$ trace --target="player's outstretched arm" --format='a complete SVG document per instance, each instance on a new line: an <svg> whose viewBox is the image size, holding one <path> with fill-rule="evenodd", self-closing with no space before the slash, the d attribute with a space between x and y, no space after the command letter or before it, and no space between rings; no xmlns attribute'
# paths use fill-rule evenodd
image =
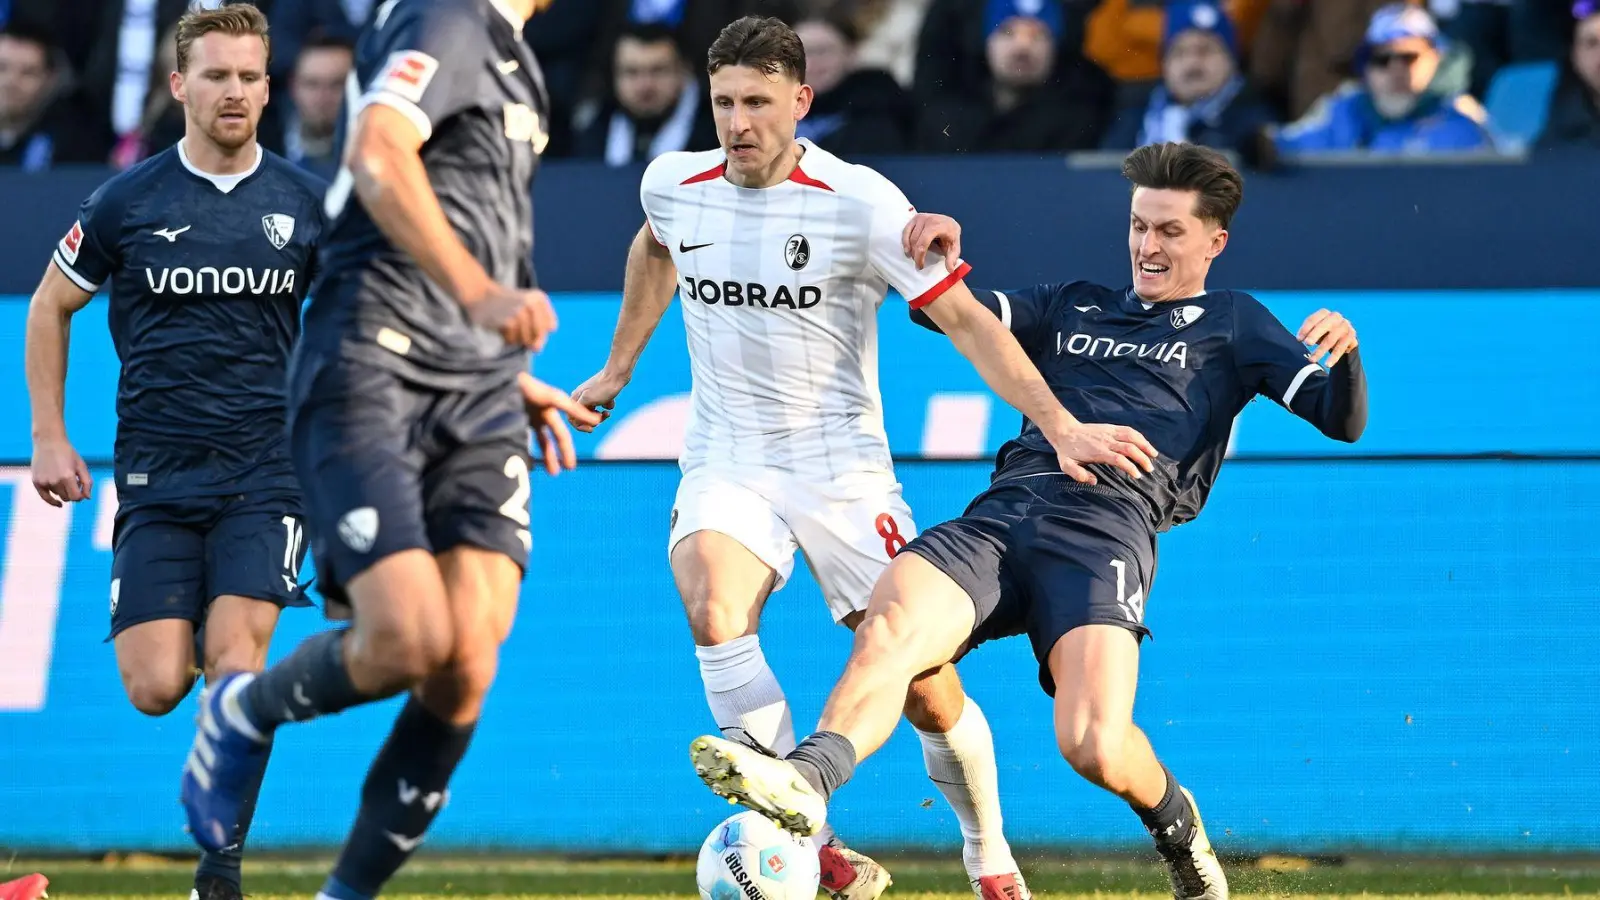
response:
<svg viewBox="0 0 1600 900"><path fill-rule="evenodd" d="M646 224L635 237L630 247L626 265L622 305L607 361L603 369L580 386L572 395L579 405L598 414L594 423L574 422L574 426L587 433L611 414L616 398L629 382L638 360L671 301L676 288L677 272L669 250L657 241Z"/></svg>
<svg viewBox="0 0 1600 900"><path fill-rule="evenodd" d="M346 157L356 193L376 225L394 244L413 258L426 275L460 302L474 323L501 331L509 341L539 350L555 327L555 316L543 291L526 291L496 284L460 240L450 224L429 181L420 153L425 137L405 114L385 104L370 104L359 115Z"/></svg>
<svg viewBox="0 0 1600 900"><path fill-rule="evenodd" d="M1130 427L1082 423L1064 408L1011 332L959 281L940 296L921 308L973 365L993 391L1035 423L1056 450L1064 473L1083 483L1095 483L1095 476L1083 466L1088 463L1110 463L1135 478L1152 470L1156 449L1140 434Z"/></svg>
<svg viewBox="0 0 1600 900"><path fill-rule="evenodd" d="M1253 297L1240 300L1236 340L1240 374L1249 390L1271 399L1318 428L1327 437L1350 443L1360 439L1367 422L1367 389L1355 327L1339 313L1323 309L1308 317L1295 335Z"/></svg>
<svg viewBox="0 0 1600 900"><path fill-rule="evenodd" d="M71 317L89 303L92 294L69 280L52 261L30 301L26 323L25 372L31 407L33 440L32 479L38 495L53 506L88 499L92 490L92 478L82 458L69 443L64 420L64 392Z"/></svg>

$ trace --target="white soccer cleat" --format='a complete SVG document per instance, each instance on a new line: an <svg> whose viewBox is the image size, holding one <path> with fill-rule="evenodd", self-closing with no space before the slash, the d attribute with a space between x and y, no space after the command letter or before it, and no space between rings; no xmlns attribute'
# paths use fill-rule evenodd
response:
<svg viewBox="0 0 1600 900"><path fill-rule="evenodd" d="M977 900L1032 900L1032 895L1020 873L984 876L970 881L970 885Z"/></svg>
<svg viewBox="0 0 1600 900"><path fill-rule="evenodd" d="M819 848L820 888L832 900L878 900L892 884L892 878L885 868L873 859L851 849L836 839Z"/></svg>
<svg viewBox="0 0 1600 900"><path fill-rule="evenodd" d="M795 834L807 837L814 836L824 823L826 815L826 801L805 779L792 764L742 744L712 736L702 736L692 741L690 753L697 775L718 795L765 815L781 827Z"/></svg>
<svg viewBox="0 0 1600 900"><path fill-rule="evenodd" d="M1229 900L1229 890L1224 871L1205 831L1198 807L1191 793L1181 787L1195 818L1193 835L1186 847L1157 842L1157 848L1167 864L1170 882L1175 900Z"/></svg>

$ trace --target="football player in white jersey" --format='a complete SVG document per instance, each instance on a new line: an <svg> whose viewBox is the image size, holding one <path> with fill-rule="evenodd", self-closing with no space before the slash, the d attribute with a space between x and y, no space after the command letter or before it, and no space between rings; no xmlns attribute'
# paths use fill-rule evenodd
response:
<svg viewBox="0 0 1600 900"><path fill-rule="evenodd" d="M647 168L640 192L647 221L629 248L622 308L608 362L573 395L585 408L610 411L676 290L682 297L693 379L691 408L668 544L672 572L687 613L710 709L723 733L782 756L796 745L789 705L757 642L760 609L790 576L795 549L803 550L836 621L854 629L889 558L917 533L891 466L877 385L876 312L891 286L932 318L1000 396L1044 429L1066 472L1087 476L1082 463L1109 462L1135 476L1150 469L1154 449L1131 428L1080 423L1061 406L1007 328L976 300L961 279L971 267L933 254L923 270L902 249L902 235L915 211L896 186L870 168L848 164L795 134L812 101L801 41L780 19L746 17L726 27L708 53L708 69L721 149L662 155ZM985 900L1019 900L1030 896L1002 832L992 737L983 716L948 665L924 674L911 688L904 707L922 742L929 775L950 803L962 827L965 863L974 892ZM874 900L890 883L882 867L821 832L822 886L837 900Z"/></svg>

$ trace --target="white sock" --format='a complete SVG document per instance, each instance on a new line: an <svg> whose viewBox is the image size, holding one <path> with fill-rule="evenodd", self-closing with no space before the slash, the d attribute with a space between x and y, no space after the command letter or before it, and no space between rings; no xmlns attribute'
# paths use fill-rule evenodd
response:
<svg viewBox="0 0 1600 900"><path fill-rule="evenodd" d="M964 841L963 860L970 877L1015 873L1018 867L1003 833L997 771L992 735L984 714L972 698L966 697L961 717L950 731L942 734L916 730L921 742L928 775L949 803L959 822Z"/></svg>
<svg viewBox="0 0 1600 900"><path fill-rule="evenodd" d="M767 663L756 635L747 635L714 646L696 646L695 650L709 707L718 726L728 740L756 742L782 758L793 751L797 743L790 707L775 675ZM819 848L834 836L831 827L825 825L814 838Z"/></svg>

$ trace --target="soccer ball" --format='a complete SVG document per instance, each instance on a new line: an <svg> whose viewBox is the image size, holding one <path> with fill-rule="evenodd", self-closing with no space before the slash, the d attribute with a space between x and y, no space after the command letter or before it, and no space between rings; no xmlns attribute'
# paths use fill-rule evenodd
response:
<svg viewBox="0 0 1600 900"><path fill-rule="evenodd" d="M816 847L812 840L790 834L758 812L746 811L733 816L716 826L702 845L697 862L697 886L702 900L815 900L819 889L820 870Z"/></svg>

